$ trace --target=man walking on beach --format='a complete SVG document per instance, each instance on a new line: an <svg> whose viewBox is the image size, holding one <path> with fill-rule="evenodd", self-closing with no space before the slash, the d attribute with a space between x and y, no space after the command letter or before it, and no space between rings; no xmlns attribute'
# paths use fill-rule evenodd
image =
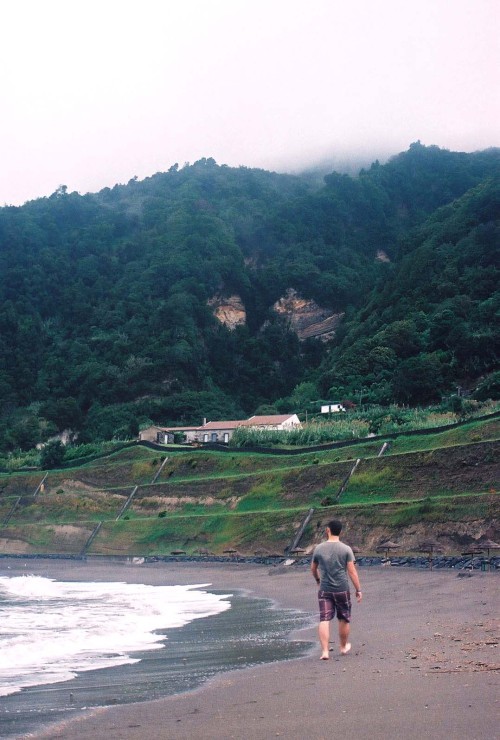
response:
<svg viewBox="0 0 500 740"><path fill-rule="evenodd" d="M348 578L352 581L358 603L362 601L362 595L353 552L349 546L341 542L339 538L342 528L342 523L337 520L330 520L326 527L327 540L316 546L314 550L311 565L311 571L319 587L318 595L320 616L319 637L322 651L321 660L329 660L330 622L337 614L340 649L341 655L346 655L351 649L351 644L348 640L350 629L351 605Z"/></svg>

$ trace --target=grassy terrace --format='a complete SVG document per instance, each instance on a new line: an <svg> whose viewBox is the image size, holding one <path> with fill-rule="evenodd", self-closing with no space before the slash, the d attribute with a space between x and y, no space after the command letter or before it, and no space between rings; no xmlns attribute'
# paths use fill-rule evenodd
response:
<svg viewBox="0 0 500 740"><path fill-rule="evenodd" d="M313 540L323 521L336 512L353 522L357 541L365 541L369 527L397 531L424 523L430 526L498 519L498 421L475 422L439 433L397 437L383 456L378 457L383 440L368 441L354 445L292 455L269 455L246 452L215 452L203 450L158 451L139 446L127 448L85 465L48 472L41 490L33 496L45 475L43 471L0 475L0 552L81 552L97 523L103 524L91 547L91 552L122 554L163 554L179 548L190 553L201 547L218 553L230 545L251 553L260 546L278 552L289 544L307 511L314 507L314 518L304 536L304 545ZM358 457L361 461L341 498L336 496ZM136 493L120 519L123 506L134 489ZM158 479L152 484L167 456Z"/></svg>
<svg viewBox="0 0 500 740"><path fill-rule="evenodd" d="M254 511L250 516L244 512L189 514L174 514L165 518L151 517L132 520L105 521L90 551L95 554L114 555L162 555L178 549L193 552L202 547L219 554L230 544L237 546L238 550L251 553L262 547L274 552L282 552L303 519L304 511L301 507L281 510ZM424 499L415 501L370 504L342 505L338 507L328 507L316 513L304 536L305 543L314 538L315 531L332 515L339 515L349 522L349 531L359 531L363 527L383 532L390 528L397 532L412 525L443 523L459 525L470 518L489 520L499 516L498 497L487 493ZM22 552L54 553L79 553L93 530L95 522L80 522L65 525L43 524L12 525L9 529L9 541L24 544ZM5 538L6 530L0 530L0 542ZM366 551L373 549L368 544Z"/></svg>

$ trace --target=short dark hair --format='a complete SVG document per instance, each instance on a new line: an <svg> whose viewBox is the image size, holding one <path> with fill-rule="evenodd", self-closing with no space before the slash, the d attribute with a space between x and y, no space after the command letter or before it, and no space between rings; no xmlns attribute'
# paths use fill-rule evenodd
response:
<svg viewBox="0 0 500 740"><path fill-rule="evenodd" d="M326 525L332 535L336 536L340 535L343 526L341 521L334 519L329 521Z"/></svg>

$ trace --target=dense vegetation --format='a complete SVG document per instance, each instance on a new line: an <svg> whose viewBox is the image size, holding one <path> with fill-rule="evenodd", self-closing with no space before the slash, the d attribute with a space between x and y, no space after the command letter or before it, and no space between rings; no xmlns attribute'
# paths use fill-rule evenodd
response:
<svg viewBox="0 0 500 740"><path fill-rule="evenodd" d="M231 447L305 447L343 441L363 440L368 437L384 435L400 435L420 430L441 429L454 426L467 420L492 416L499 413L499 402L483 402L463 401L458 403L444 403L436 407L412 408L408 407L371 405L361 409L353 409L348 414L336 413L325 416L319 414L308 418L308 423L290 430L255 429L250 427L241 427L235 431L230 443Z"/></svg>
<svg viewBox="0 0 500 740"><path fill-rule="evenodd" d="M384 165L377 163L354 178L332 172L320 188L305 178L217 165L211 158L86 196L68 192L64 186L47 198L0 210L0 451L26 449L68 427L79 432L79 442L134 436L140 425L151 420L162 423L200 423L201 418L238 418L262 409L281 411L311 409L310 402L319 398L382 403L417 404L437 401L460 385L478 387L477 398L498 397L498 336L493 333L498 311L498 272L495 262L499 237L500 189L500 150L469 154L456 153L416 144ZM327 345L313 339L303 342L270 307L290 288L345 317L334 341ZM232 331L218 322L206 302L215 295L239 294L246 308L247 324Z"/></svg>

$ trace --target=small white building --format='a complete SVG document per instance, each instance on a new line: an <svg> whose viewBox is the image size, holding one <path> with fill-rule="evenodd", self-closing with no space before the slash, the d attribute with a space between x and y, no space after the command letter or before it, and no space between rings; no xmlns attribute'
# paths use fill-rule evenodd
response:
<svg viewBox="0 0 500 740"><path fill-rule="evenodd" d="M343 412L347 410L345 408L342 404L338 403L331 403L333 404L322 405L321 408L321 412L322 414L333 413Z"/></svg>

